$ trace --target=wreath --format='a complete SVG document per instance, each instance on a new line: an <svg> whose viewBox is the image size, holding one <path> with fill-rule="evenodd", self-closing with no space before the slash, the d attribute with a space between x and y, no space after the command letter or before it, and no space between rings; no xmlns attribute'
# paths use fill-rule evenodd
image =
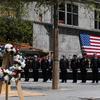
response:
<svg viewBox="0 0 100 100"><path fill-rule="evenodd" d="M12 58L12 64L9 64L6 68L4 65L0 67L0 80L7 82L19 80L21 76L21 73L23 69L25 66L25 60L21 53L19 52L18 51L12 44L7 44L3 46L0 46L0 56L3 57L5 56L3 55L7 56L7 54L11 54L9 55L12 56L13 60Z"/></svg>

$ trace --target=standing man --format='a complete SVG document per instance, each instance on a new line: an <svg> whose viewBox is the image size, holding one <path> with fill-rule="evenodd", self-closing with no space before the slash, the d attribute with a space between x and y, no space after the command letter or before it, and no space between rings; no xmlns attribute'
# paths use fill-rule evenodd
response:
<svg viewBox="0 0 100 100"><path fill-rule="evenodd" d="M60 67L61 75L62 83L65 82L66 84L67 80L67 70L69 67L68 59L65 59L67 58L63 55L61 59L60 60Z"/></svg>
<svg viewBox="0 0 100 100"><path fill-rule="evenodd" d="M41 66L43 79L43 82L47 82L48 78L48 72L49 68L48 63L48 58L47 57L43 57L41 61Z"/></svg>
<svg viewBox="0 0 100 100"><path fill-rule="evenodd" d="M40 63L38 59L37 55L34 55L33 64L32 63L33 67L32 65L33 72L33 76L34 82L37 82L39 77L39 73Z"/></svg>
<svg viewBox="0 0 100 100"><path fill-rule="evenodd" d="M96 54L94 54L92 60L91 58L91 62L90 66L92 69L92 83L96 82L97 84L98 82L98 78L99 70L98 69L100 65L100 62Z"/></svg>
<svg viewBox="0 0 100 100"><path fill-rule="evenodd" d="M26 57L26 65L24 69L25 81L29 81L29 74L30 62L30 57Z"/></svg>
<svg viewBox="0 0 100 100"><path fill-rule="evenodd" d="M78 62L77 55L73 55L73 57L71 61L71 66L73 79L73 83L77 83L77 74L78 66Z"/></svg>
<svg viewBox="0 0 100 100"><path fill-rule="evenodd" d="M80 60L80 65L81 77L82 83L86 83L87 72L87 68L89 68L89 59L88 61L86 53L84 53L82 58Z"/></svg>
<svg viewBox="0 0 100 100"><path fill-rule="evenodd" d="M53 60L50 55L49 57L48 55L48 79L50 79L51 81L52 77L52 70L53 64Z"/></svg>

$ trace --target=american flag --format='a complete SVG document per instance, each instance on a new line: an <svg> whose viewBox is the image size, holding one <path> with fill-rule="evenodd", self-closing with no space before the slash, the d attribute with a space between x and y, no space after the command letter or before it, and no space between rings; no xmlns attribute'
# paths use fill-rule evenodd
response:
<svg viewBox="0 0 100 100"><path fill-rule="evenodd" d="M100 57L100 36L93 35L85 34L80 34L80 38L82 49L83 52L87 52L85 53L89 56L91 56L96 53L98 57L99 55Z"/></svg>

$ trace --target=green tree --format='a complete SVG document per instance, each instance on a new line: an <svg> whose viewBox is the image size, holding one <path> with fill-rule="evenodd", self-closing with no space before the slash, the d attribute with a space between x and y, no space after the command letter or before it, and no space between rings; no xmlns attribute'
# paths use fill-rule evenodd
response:
<svg viewBox="0 0 100 100"><path fill-rule="evenodd" d="M0 15L4 16L11 17L21 18L21 16L25 11L24 3L25 5L25 3L20 0L2 0L4 1L0 1Z"/></svg>
<svg viewBox="0 0 100 100"><path fill-rule="evenodd" d="M0 42L10 42L14 41L12 42L22 43L20 42L28 43L32 44L32 30L33 26L32 28L32 22L31 22L24 20L20 20L20 21L17 19L6 17L1 17L0 20Z"/></svg>
<svg viewBox="0 0 100 100"><path fill-rule="evenodd" d="M25 12L26 14L26 10L24 4L25 6L25 2L23 2L20 0L2 0L4 1L0 1L0 42L6 42L10 41L11 43L11 41L18 42L23 42L30 43L32 46L32 33L33 35L32 31L33 29L32 30L33 26L32 28L32 22L20 19L22 18L20 17L24 15Z"/></svg>

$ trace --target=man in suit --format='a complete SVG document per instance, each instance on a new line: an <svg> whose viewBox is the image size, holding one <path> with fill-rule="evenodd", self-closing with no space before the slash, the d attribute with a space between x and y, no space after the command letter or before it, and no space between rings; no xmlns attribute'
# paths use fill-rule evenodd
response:
<svg viewBox="0 0 100 100"><path fill-rule="evenodd" d="M92 70L92 83L96 82L97 84L98 82L98 76L99 72L98 67L99 69L100 62L96 54L94 54L92 60L91 58L91 62L90 66Z"/></svg>
<svg viewBox="0 0 100 100"><path fill-rule="evenodd" d="M30 62L30 57L26 57L26 65L24 69L25 81L29 81L29 74Z"/></svg>
<svg viewBox="0 0 100 100"><path fill-rule="evenodd" d="M39 73L40 63L38 58L37 55L34 55L34 58L32 63L33 75L34 82L37 82L39 77Z"/></svg>
<svg viewBox="0 0 100 100"><path fill-rule="evenodd" d="M69 67L68 59L65 59L67 58L63 55L61 59L60 60L60 67L61 75L62 83L65 82L66 84L67 80L67 70Z"/></svg>
<svg viewBox="0 0 100 100"><path fill-rule="evenodd" d="M82 58L80 60L80 65L81 77L82 83L86 83L87 73L87 69L89 66L89 61L87 57L87 55L88 54L84 53Z"/></svg>
<svg viewBox="0 0 100 100"><path fill-rule="evenodd" d="M49 68L48 63L48 58L47 57L43 57L41 61L41 66L43 79L43 82L47 82L48 78L48 72Z"/></svg>
<svg viewBox="0 0 100 100"><path fill-rule="evenodd" d="M73 57L71 61L71 66L73 78L73 83L77 83L77 74L78 66L78 62L77 55L73 55Z"/></svg>

